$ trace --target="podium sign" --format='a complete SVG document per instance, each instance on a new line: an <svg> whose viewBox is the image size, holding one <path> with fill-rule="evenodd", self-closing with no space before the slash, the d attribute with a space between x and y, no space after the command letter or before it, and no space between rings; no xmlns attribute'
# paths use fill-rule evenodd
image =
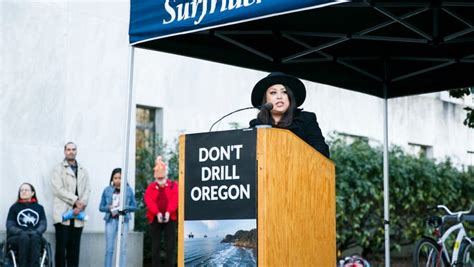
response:
<svg viewBox="0 0 474 267"><path fill-rule="evenodd" d="M256 226L257 213L256 150L256 130L251 129L244 131L228 131L187 135L185 143L185 159L184 200L184 257L185 265L193 266L197 265L206 266L238 265L244 263L248 266L256 266L257 231ZM222 257L225 253L226 257Z"/></svg>
<svg viewBox="0 0 474 267"><path fill-rule="evenodd" d="M218 132L211 135L207 134L192 134L187 136L185 150L187 160L185 166L185 220L211 220L234 219L256 219L256 131L232 131ZM240 141L235 144L235 140Z"/></svg>

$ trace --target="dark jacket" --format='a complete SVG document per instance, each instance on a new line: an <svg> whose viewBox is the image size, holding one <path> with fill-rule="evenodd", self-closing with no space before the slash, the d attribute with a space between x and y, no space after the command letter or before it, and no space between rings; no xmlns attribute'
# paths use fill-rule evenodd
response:
<svg viewBox="0 0 474 267"><path fill-rule="evenodd" d="M315 113L302 111L299 109L295 111L295 116L291 125L287 127L280 127L273 125L273 127L278 128L284 128L289 130L299 137L315 149L328 158L330 157L328 144L326 144L320 128L317 121ZM250 127L254 127L262 124L264 124L257 119L254 119L249 122Z"/></svg>
<svg viewBox="0 0 474 267"><path fill-rule="evenodd" d="M7 235L10 237L26 232L31 232L37 234L41 236L46 230L47 224L45 213L43 208L40 204L33 202L29 202L25 203L17 202L10 207L7 219L6 227L7 229Z"/></svg>

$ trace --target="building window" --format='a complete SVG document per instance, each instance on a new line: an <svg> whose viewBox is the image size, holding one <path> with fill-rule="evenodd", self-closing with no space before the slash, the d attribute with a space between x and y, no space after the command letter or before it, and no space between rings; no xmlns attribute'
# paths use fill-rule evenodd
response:
<svg viewBox="0 0 474 267"><path fill-rule="evenodd" d="M467 151L467 159L466 164L470 167L474 167L474 151Z"/></svg>
<svg viewBox="0 0 474 267"><path fill-rule="evenodd" d="M410 153L417 156L432 159L433 157L433 147L431 146L418 144L412 143L410 143L408 144L409 152Z"/></svg>
<svg viewBox="0 0 474 267"><path fill-rule="evenodd" d="M149 148L153 148L159 137L162 133L162 108L157 108L141 106L137 106L136 111L136 149Z"/></svg>

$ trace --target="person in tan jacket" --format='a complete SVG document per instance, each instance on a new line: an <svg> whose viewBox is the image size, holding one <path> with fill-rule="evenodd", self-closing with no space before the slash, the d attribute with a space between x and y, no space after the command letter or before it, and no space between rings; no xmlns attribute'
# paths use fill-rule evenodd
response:
<svg viewBox="0 0 474 267"><path fill-rule="evenodd" d="M53 169L51 183L54 196L53 205L53 221L55 228L56 245L55 258L55 266L59 267L68 266L68 267L79 266L80 243L82 232L84 225L83 217L78 215L83 214L88 202L91 190L88 172L76 159L77 152L77 148L76 144L72 142L67 142L64 147L65 159L61 162ZM73 216L66 217L62 215L72 212Z"/></svg>

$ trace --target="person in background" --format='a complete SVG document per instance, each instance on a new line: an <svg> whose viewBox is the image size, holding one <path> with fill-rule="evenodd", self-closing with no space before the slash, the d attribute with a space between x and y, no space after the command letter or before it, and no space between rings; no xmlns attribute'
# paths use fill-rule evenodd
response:
<svg viewBox="0 0 474 267"><path fill-rule="evenodd" d="M104 267L112 267L115 243L119 227L119 216L124 214L123 235L121 240L120 259L120 266L126 266L126 251L127 235L129 228L130 212L135 212L137 209L135 198L132 188L127 183L126 188L126 193L121 195L121 175L122 171L121 168L115 168L112 172L109 184L103 191L99 208L100 211L105 213L104 219L105 221L105 227L106 247ZM121 196L125 196L124 211L119 210Z"/></svg>
<svg viewBox="0 0 474 267"><path fill-rule="evenodd" d="M253 106L258 107L267 103L272 103L272 109L262 108L258 114L256 119L250 120L249 127L259 127L259 125L267 125L278 128L288 129L329 159L329 148L326 143L318 124L315 113L303 111L298 108L304 101L306 97L306 90L304 85L298 78L279 72L274 72L257 82L252 91L251 100Z"/></svg>
<svg viewBox="0 0 474 267"><path fill-rule="evenodd" d="M30 183L23 183L19 188L17 200L9 209L6 225L7 233L7 242L11 244L12 248L18 251L18 266L23 267L31 266L34 267L39 266L42 237L47 228L47 222L43 206L39 204L35 189Z"/></svg>
<svg viewBox="0 0 474 267"><path fill-rule="evenodd" d="M170 181L167 177L167 165L162 161L162 157L158 156L155 162L154 173L155 181L149 184L144 195L144 201L147 208L147 218L150 225L150 230L152 237L152 266L156 267L160 266L160 245L161 235L164 233L166 258L165 265L168 267L175 266L176 258L175 256L176 242L177 210L178 206L178 184L174 181Z"/></svg>
<svg viewBox="0 0 474 267"><path fill-rule="evenodd" d="M74 267L79 266L80 245L82 232L85 222L76 218L86 208L90 194L91 189L88 172L76 159L77 153L77 146L72 142L67 142L64 147L64 151L65 159L61 162L53 169L51 183L54 197L53 202L53 221L55 228L56 245L55 258L55 267ZM68 220L63 220L63 215L72 209L74 217Z"/></svg>

